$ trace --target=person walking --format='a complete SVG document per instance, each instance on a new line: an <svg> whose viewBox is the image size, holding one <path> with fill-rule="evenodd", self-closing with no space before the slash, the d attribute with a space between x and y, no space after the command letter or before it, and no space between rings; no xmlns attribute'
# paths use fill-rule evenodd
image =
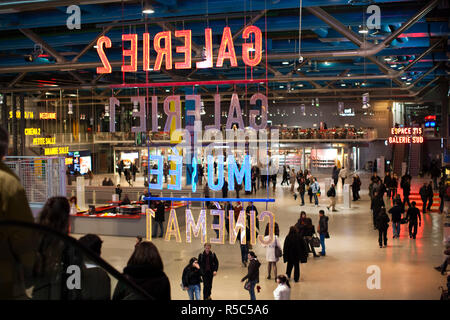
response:
<svg viewBox="0 0 450 320"><path fill-rule="evenodd" d="M252 300L256 300L255 291L255 287L258 282L259 284L259 269L261 265L261 264L258 260L256 254L252 251L251 250L248 254L248 260L250 261L248 267L248 271L247 275L242 278L240 282L248 281L248 285L244 286L247 288L248 287L249 292L251 301Z"/></svg>
<svg viewBox="0 0 450 320"><path fill-rule="evenodd" d="M397 174L394 173L392 178L391 181L390 188L392 196L392 200L394 200L397 195L398 183L398 178Z"/></svg>
<svg viewBox="0 0 450 320"><path fill-rule="evenodd" d="M440 200L439 213L441 214L443 213L444 203L444 198L446 191L446 187L444 181L440 181L439 184L439 196Z"/></svg>
<svg viewBox="0 0 450 320"><path fill-rule="evenodd" d="M228 198L228 183L224 178L224 181L222 189L222 197L224 198ZM217 185L217 180L216 183Z"/></svg>
<svg viewBox="0 0 450 320"><path fill-rule="evenodd" d="M25 275L31 272L34 262L33 232L29 231L28 229L3 226L0 230L0 300L25 298ZM24 188L21 183L19 177L3 162L8 152L9 136L7 130L0 126L0 221L5 220L11 220L33 223L34 219L27 198Z"/></svg>
<svg viewBox="0 0 450 320"><path fill-rule="evenodd" d="M275 229L274 239L271 244L265 245L262 246L266 248L266 260L268 263L268 274L267 279L271 280L271 272L273 268L274 277L277 278L277 262L281 256L277 255L281 252L282 252L281 243L279 239L279 230ZM267 241L269 240L269 224L267 224L265 232L265 235L264 240ZM277 233L278 230L278 235Z"/></svg>
<svg viewBox="0 0 450 320"><path fill-rule="evenodd" d="M419 194L423 203L422 212L422 213L426 213L427 208L428 192L428 186L426 182L425 182L422 186L419 191Z"/></svg>
<svg viewBox="0 0 450 320"><path fill-rule="evenodd" d="M255 166L253 166L251 170L251 194L253 194L253 190L256 195L257 187L257 175L256 171L257 167Z"/></svg>
<svg viewBox="0 0 450 320"><path fill-rule="evenodd" d="M291 171L290 176L290 180L291 186L290 190L293 195L294 192L295 182L296 180L296 176L294 168Z"/></svg>
<svg viewBox="0 0 450 320"><path fill-rule="evenodd" d="M384 242L384 247L388 247L387 246L387 232L389 225L390 220L388 216L384 207L383 207L377 216L376 221L376 227L379 232L379 236L378 240L380 248L382 248L383 246L383 240Z"/></svg>
<svg viewBox="0 0 450 320"><path fill-rule="evenodd" d="M299 185L298 189L301 200L301 206L304 206L305 204L304 198L306 186L305 181L304 177L300 178Z"/></svg>
<svg viewBox="0 0 450 320"><path fill-rule="evenodd" d="M211 296L213 280L213 277L216 276L219 266L219 262L215 253L211 251L211 243L204 243L204 249L203 253L199 254L198 261L202 275L204 284L203 291L203 296L204 300L211 300Z"/></svg>
<svg viewBox="0 0 450 320"><path fill-rule="evenodd" d="M339 176L341 179L342 183L342 187L344 186L346 178L348 177L348 171L345 167L341 167L343 168L339 171Z"/></svg>
<svg viewBox="0 0 450 320"><path fill-rule="evenodd" d="M353 201L356 201L360 199L359 193L361 184L361 181L358 175L356 175L353 177L352 186L351 184L352 189Z"/></svg>
<svg viewBox="0 0 450 320"><path fill-rule="evenodd" d="M384 201L382 195L379 194L378 191L375 191L374 193L373 200L371 206L373 217L374 229L377 229L377 218L382 208L385 207Z"/></svg>
<svg viewBox="0 0 450 320"><path fill-rule="evenodd" d="M289 180L288 182L289 174L290 173L288 173L286 165L284 165L283 168L283 176L281 184L282 187L285 183L288 185L289 185Z"/></svg>
<svg viewBox="0 0 450 320"><path fill-rule="evenodd" d="M120 202L121 198L122 190L120 186L120 184L118 184L115 189L115 194L118 194L119 200Z"/></svg>
<svg viewBox="0 0 450 320"><path fill-rule="evenodd" d="M421 225L421 217L420 212L418 208L416 208L416 203L417 202L413 201L411 202L412 206L408 208L407 212L406 217L409 223L409 235L411 239L416 239L417 231L417 222L419 219L419 228Z"/></svg>
<svg viewBox="0 0 450 320"><path fill-rule="evenodd" d="M238 240L239 238L241 254L241 259L243 267L247 267L248 257L250 238L250 230L248 225L247 224L245 235L246 235L245 239L245 243L244 244L242 240L241 242L241 232L240 228L239 231L237 235ZM235 224L237 221L240 213L243 209L241 202L238 202L234 207L234 214Z"/></svg>
<svg viewBox="0 0 450 320"><path fill-rule="evenodd" d="M335 210L336 200L336 194L335 185L332 183L328 191L327 192L327 196L330 200L330 205L328 206L327 207L328 210L332 209L333 212L337 212L336 208Z"/></svg>
<svg viewBox="0 0 450 320"><path fill-rule="evenodd" d="M131 168L130 168L133 179L133 182L137 181L136 180L136 174L138 173L138 169L135 163L132 163L131 166Z"/></svg>
<svg viewBox="0 0 450 320"><path fill-rule="evenodd" d="M122 173L124 170L124 164L123 160L121 160L118 165L119 181L120 183L121 179Z"/></svg>
<svg viewBox="0 0 450 320"><path fill-rule="evenodd" d="M333 167L332 174L332 178L334 182L335 186L337 186L338 181L339 177L339 173L340 171L336 165Z"/></svg>
<svg viewBox="0 0 450 320"><path fill-rule="evenodd" d="M315 228L313 224L312 223L312 219L310 218L306 218L305 221L305 225L301 233L306 241L309 250L308 251L313 253L314 258L315 257L319 257L319 256L315 251L315 249L312 243L312 238L315 233Z"/></svg>
<svg viewBox="0 0 450 320"><path fill-rule="evenodd" d="M392 178L390 174L390 171L386 172L386 177L385 175L383 183L386 189L387 197L389 200L391 197L391 190Z"/></svg>
<svg viewBox="0 0 450 320"><path fill-rule="evenodd" d="M125 169L124 173L126 180L131 188L132 185L131 180L131 174L129 169Z"/></svg>
<svg viewBox="0 0 450 320"><path fill-rule="evenodd" d="M92 186L92 183L94 176L91 170L89 169L88 168L87 174L89 181L89 186Z"/></svg>
<svg viewBox="0 0 450 320"><path fill-rule="evenodd" d="M158 226L160 229L160 233L159 237L163 238L163 223L165 220L165 205L164 201L160 200L159 200L156 205L156 210L155 215L154 222L152 226L153 230L152 231L152 238L157 238L158 236L157 237Z"/></svg>
<svg viewBox="0 0 450 320"><path fill-rule="evenodd" d="M404 209L402 206L401 202L399 203L398 201L394 201L394 206L387 211L392 215L392 220L393 238L399 238L400 234L400 229L402 217L403 212L404 214Z"/></svg>
<svg viewBox="0 0 450 320"><path fill-rule="evenodd" d="M291 292L289 281L285 275L280 275L276 277L276 281L278 285L276 289L273 291L274 299L275 300L290 300L290 290Z"/></svg>
<svg viewBox="0 0 450 320"><path fill-rule="evenodd" d="M198 180L199 186L202 186L203 183L204 171L203 165L200 162L198 165Z"/></svg>
<svg viewBox="0 0 450 320"><path fill-rule="evenodd" d="M316 178L314 176L313 181L313 183L311 185L311 191L314 198L316 208L319 204L318 197L319 194L320 196L320 188L319 183L318 183Z"/></svg>
<svg viewBox="0 0 450 320"><path fill-rule="evenodd" d="M321 245L321 250L320 254L321 256L325 256L326 254L325 239L329 238L328 225L328 223L329 217L325 215L325 214L324 210L319 210L319 220L318 227L317 231L319 234Z"/></svg>
<svg viewBox="0 0 450 320"><path fill-rule="evenodd" d="M190 260L188 265L184 268L182 276L182 284L184 288L187 292L190 300L200 300L200 288L202 280L202 273L197 258L193 257Z"/></svg>
<svg viewBox="0 0 450 320"><path fill-rule="evenodd" d="M432 181L430 181L427 187L427 192L428 202L427 211L431 212L431 208L433 204L433 201L434 193Z"/></svg>
<svg viewBox="0 0 450 320"><path fill-rule="evenodd" d="M134 251L129 260L123 272L131 280L147 292L152 297L156 300L170 300L171 298L170 282L163 270L163 263L158 250L152 242L146 241L142 241L135 245ZM115 289L113 296L113 300L123 300L140 299L140 297L125 284L119 281Z"/></svg>
<svg viewBox="0 0 450 320"><path fill-rule="evenodd" d="M411 186L411 179L410 179L406 177L404 180L403 184L401 186L403 190L403 197L404 197L403 201L403 205L408 204L408 208L409 207L411 206L409 198L410 194Z"/></svg>
<svg viewBox="0 0 450 320"><path fill-rule="evenodd" d="M442 274L440 275L445 275L447 271L447 267L450 261L450 242L448 239L446 242L446 248L444 252L444 259L441 265L440 265L434 268Z"/></svg>
<svg viewBox="0 0 450 320"><path fill-rule="evenodd" d="M438 189L438 184L437 180L441 175L441 171L438 165L437 161L433 161L433 163L430 172L431 177L434 184L434 189Z"/></svg>
<svg viewBox="0 0 450 320"><path fill-rule="evenodd" d="M298 282L300 278L300 262L307 259L308 252L306 244L295 226L291 226L288 234L285 239L283 247L283 259L286 264L287 262L286 273L287 277L290 279L293 267L294 269L294 281Z"/></svg>

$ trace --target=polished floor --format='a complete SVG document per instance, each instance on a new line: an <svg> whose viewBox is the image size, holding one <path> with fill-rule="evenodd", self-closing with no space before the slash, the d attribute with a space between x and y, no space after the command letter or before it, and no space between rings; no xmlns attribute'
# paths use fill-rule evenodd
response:
<svg viewBox="0 0 450 320"><path fill-rule="evenodd" d="M363 174L362 200L352 203L352 209L343 209L342 204L342 188L339 182L338 191L337 212L328 212L326 208L328 202L322 193L319 208L306 201L306 206L301 207L298 198L296 202L290 193L290 187L278 185L275 193L276 201L267 208L275 214L280 227L280 238L283 242L291 225L295 224L302 209L312 218L314 225L318 224L318 211L323 208L329 217L329 230L331 238L326 241L327 257L313 258L311 254L306 264L301 264L301 277L298 283L291 282L291 299L305 300L310 299L439 299L440 293L439 286L445 285L445 278L433 268L443 261L443 216L436 212L426 213L415 241L409 238L406 225L402 225L401 235L399 239L392 239L392 227L388 231L388 247L380 249L378 245L378 232L373 230L369 198L367 194L368 177ZM234 245L226 244L213 246L220 263L219 271L214 279L212 299L246 300L250 298L240 279L245 275L247 270L241 263L239 243ZM183 269L191 257L198 256L203 247L198 238L189 244L185 243L184 227L181 231L183 242L178 244L173 240L168 242L160 238L153 239L164 261L164 270L170 279L172 299L188 299L187 293L180 288L181 276ZM101 236L103 243L102 257L116 268L122 271L133 250L136 238ZM277 284L272 280L267 280L267 264L265 258L265 249L258 243L253 249L261 262L260 279L261 292L256 295L258 299L273 299L273 291ZM380 267L381 289L369 289L367 285L368 279L372 274L366 272L369 266ZM286 273L286 265L280 261L277 264L279 273ZM258 196L263 198L266 194L266 190L260 190ZM259 211L265 209L265 204L256 204ZM421 180L414 179L414 185L419 187ZM321 189L325 190L322 182ZM82 235L73 235L78 238Z"/></svg>

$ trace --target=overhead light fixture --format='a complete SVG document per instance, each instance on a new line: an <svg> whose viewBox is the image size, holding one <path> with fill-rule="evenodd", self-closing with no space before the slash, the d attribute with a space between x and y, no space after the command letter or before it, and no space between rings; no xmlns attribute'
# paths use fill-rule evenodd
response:
<svg viewBox="0 0 450 320"><path fill-rule="evenodd" d="M393 59L390 57L385 57L384 60L386 61L390 61Z"/></svg>
<svg viewBox="0 0 450 320"><path fill-rule="evenodd" d="M139 112L138 105L138 101L133 101L133 107L132 111L133 113L137 113Z"/></svg>
<svg viewBox="0 0 450 320"><path fill-rule="evenodd" d="M406 76L402 76L401 78L402 80L406 80L408 78Z"/></svg>
<svg viewBox="0 0 450 320"><path fill-rule="evenodd" d="M327 60L326 62L325 60L324 65L329 66L330 64Z"/></svg>
<svg viewBox="0 0 450 320"><path fill-rule="evenodd" d="M145 1L144 4L143 8L142 13L147 14L153 14L155 12L152 6L150 5L149 5L148 1Z"/></svg>
<svg viewBox="0 0 450 320"><path fill-rule="evenodd" d="M71 101L69 101L68 106L68 114L71 115L73 114L73 106Z"/></svg>
<svg viewBox="0 0 450 320"><path fill-rule="evenodd" d="M319 99L317 96L315 99L315 106L318 107L319 107Z"/></svg>
<svg viewBox="0 0 450 320"><path fill-rule="evenodd" d="M398 67L397 66L397 64L393 64L389 67L394 68Z"/></svg>
<svg viewBox="0 0 450 320"><path fill-rule="evenodd" d="M96 45L94 45L93 48L97 49L99 47Z"/></svg>
<svg viewBox="0 0 450 320"><path fill-rule="evenodd" d="M299 87L303 87L305 85L301 84L296 85Z"/></svg>
<svg viewBox="0 0 450 320"><path fill-rule="evenodd" d="M103 114L107 117L109 117L110 116L109 111L109 104L105 104L105 114Z"/></svg>
<svg viewBox="0 0 450 320"><path fill-rule="evenodd" d="M341 83L341 86L344 87L347 85L345 83Z"/></svg>
<svg viewBox="0 0 450 320"><path fill-rule="evenodd" d="M282 85L279 86L280 90L281 89L285 87Z"/></svg>
<svg viewBox="0 0 450 320"><path fill-rule="evenodd" d="M349 73L348 72L347 77L350 77L352 75Z"/></svg>
<svg viewBox="0 0 450 320"><path fill-rule="evenodd" d="M369 32L367 27L365 26L361 26L360 24L358 32L361 34L368 34L368 32Z"/></svg>
<svg viewBox="0 0 450 320"><path fill-rule="evenodd" d="M169 92L170 92L170 89L167 89L164 91Z"/></svg>
<svg viewBox="0 0 450 320"><path fill-rule="evenodd" d="M253 48L249 48L248 51L251 52L255 52L256 50L252 47Z"/></svg>
<svg viewBox="0 0 450 320"><path fill-rule="evenodd" d="M362 100L363 106L362 104L362 109L366 109L370 108L369 97L369 93L364 93L362 96Z"/></svg>
<svg viewBox="0 0 450 320"><path fill-rule="evenodd" d="M282 63L283 65L287 65L290 63L287 61L283 61Z"/></svg>
<svg viewBox="0 0 450 320"><path fill-rule="evenodd" d="M406 85L410 85L411 83L410 82L406 82Z"/></svg>

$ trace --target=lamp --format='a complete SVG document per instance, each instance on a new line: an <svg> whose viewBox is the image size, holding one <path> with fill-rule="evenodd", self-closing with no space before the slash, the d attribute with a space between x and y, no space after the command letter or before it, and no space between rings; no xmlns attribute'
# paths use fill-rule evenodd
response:
<svg viewBox="0 0 450 320"><path fill-rule="evenodd" d="M138 101L133 101L133 107L132 111L133 113L137 113L139 112L138 107Z"/></svg>
<svg viewBox="0 0 450 320"><path fill-rule="evenodd" d="M145 1L143 6L142 13L147 14L153 14L155 12L152 6L149 5L148 1Z"/></svg>
<svg viewBox="0 0 450 320"><path fill-rule="evenodd" d="M360 24L358 32L361 34L368 34L368 32L369 32L367 27L364 25L361 26Z"/></svg>
<svg viewBox="0 0 450 320"><path fill-rule="evenodd" d="M105 104L105 116L109 117L110 116L109 111L109 104Z"/></svg>
<svg viewBox="0 0 450 320"><path fill-rule="evenodd" d="M369 99L369 93L364 93L362 96L362 100L363 106L362 104L362 109L366 109L370 108Z"/></svg>
<svg viewBox="0 0 450 320"><path fill-rule="evenodd" d="M68 114L71 115L73 114L73 106L71 101L69 101L68 106Z"/></svg>

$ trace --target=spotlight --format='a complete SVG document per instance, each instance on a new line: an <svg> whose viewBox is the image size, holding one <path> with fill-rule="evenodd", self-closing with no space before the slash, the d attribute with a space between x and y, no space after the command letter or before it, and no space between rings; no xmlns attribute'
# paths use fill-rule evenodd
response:
<svg viewBox="0 0 450 320"><path fill-rule="evenodd" d="M142 13L147 14L153 14L155 12L152 6L149 5L148 1L145 1L143 8Z"/></svg>
<svg viewBox="0 0 450 320"><path fill-rule="evenodd" d="M359 31L357 31L361 34L368 34L369 31L368 30L366 26L359 26Z"/></svg>

